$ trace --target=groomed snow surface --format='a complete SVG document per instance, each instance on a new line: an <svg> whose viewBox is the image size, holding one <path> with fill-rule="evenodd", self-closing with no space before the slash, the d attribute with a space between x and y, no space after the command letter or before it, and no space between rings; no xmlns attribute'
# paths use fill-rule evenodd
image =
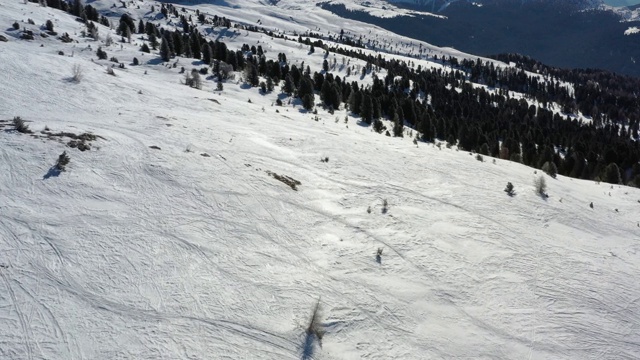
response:
<svg viewBox="0 0 640 360"><path fill-rule="evenodd" d="M141 56L135 45L117 43L104 49L127 66L108 76L105 61L91 61L99 43L79 37L82 25L57 11L32 4L0 3L0 25L5 29L15 20L33 19L37 27L55 17L57 32L68 32L80 43L64 44L52 37L29 42L16 39L16 31L3 30L10 42L0 43L0 121L22 116L36 136L46 125L52 132L95 133L91 151L80 152L58 141L17 132L5 121L0 136L0 359L636 359L640 357L640 228L638 224L640 190L567 178L546 176L548 199L534 192L535 170L515 163L485 157L482 163L465 151L376 134L341 110L332 116L320 108L318 116L302 111L298 103L273 106L279 91L265 95L236 81L226 82L222 92L214 92L215 82L207 79L201 91L180 84L179 68L164 67L156 54ZM322 309L323 344L305 335L312 308L319 298ZM286 50L319 70L323 54L309 55L290 41L270 55ZM65 149L71 160L65 172L50 171L57 158ZM268 171L300 181L296 191L271 176ZM79 83L69 80L73 64L81 65L84 77ZM509 197L503 191L508 181L514 183L517 196ZM229 39L230 48L237 48L248 39ZM130 65L133 55L141 59L141 66ZM189 71L192 60L180 59ZM379 262L375 260L378 247L383 251Z"/></svg>

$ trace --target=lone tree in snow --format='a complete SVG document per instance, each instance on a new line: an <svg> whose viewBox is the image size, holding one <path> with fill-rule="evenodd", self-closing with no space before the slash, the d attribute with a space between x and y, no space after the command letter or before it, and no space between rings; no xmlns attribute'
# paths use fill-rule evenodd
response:
<svg viewBox="0 0 640 360"><path fill-rule="evenodd" d="M99 47L96 52L98 59L102 60L107 59L108 56L106 52L100 47Z"/></svg>
<svg viewBox="0 0 640 360"><path fill-rule="evenodd" d="M28 126L22 118L18 116L19 117L14 117L13 122L13 123L15 130L21 133L26 133L24 134L32 133Z"/></svg>
<svg viewBox="0 0 640 360"><path fill-rule="evenodd" d="M62 154L60 154L58 159L55 165L55 168L60 171L65 171L66 167L66 166L70 161L70 159L65 150Z"/></svg>
<svg viewBox="0 0 640 360"><path fill-rule="evenodd" d="M514 186L511 182L508 182L506 188L504 190L509 196L513 196L515 195Z"/></svg>
<svg viewBox="0 0 640 360"><path fill-rule="evenodd" d="M534 186L536 191L540 196L544 197L548 197L546 193L547 186L546 185L546 181L543 175L540 176L534 179Z"/></svg>
<svg viewBox="0 0 640 360"><path fill-rule="evenodd" d="M320 302L320 299L318 299L313 309L311 317L308 325L306 331L308 336L315 336L321 346L322 343L322 339L325 333L321 322L322 314L322 310Z"/></svg>

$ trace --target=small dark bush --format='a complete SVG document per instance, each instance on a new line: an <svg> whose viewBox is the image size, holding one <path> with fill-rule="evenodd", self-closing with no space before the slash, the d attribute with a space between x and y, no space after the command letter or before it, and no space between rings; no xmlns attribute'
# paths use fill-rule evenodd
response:
<svg viewBox="0 0 640 360"><path fill-rule="evenodd" d="M55 166L56 169L60 171L65 171L66 166L70 161L70 159L65 150L62 154L60 154Z"/></svg>
<svg viewBox="0 0 640 360"><path fill-rule="evenodd" d="M150 53L150 49L148 45L146 43L141 46L140 51L147 53Z"/></svg>
<svg viewBox="0 0 640 360"><path fill-rule="evenodd" d="M24 120L19 117L14 117L13 122L13 124L16 130L17 131L21 133L27 133L25 134L32 133L32 132L27 125Z"/></svg>
<svg viewBox="0 0 640 360"><path fill-rule="evenodd" d="M282 103L281 99L278 98L276 101L276 105L279 106L283 106L283 101Z"/></svg>
<svg viewBox="0 0 640 360"><path fill-rule="evenodd" d="M71 39L68 33L64 33L63 35L58 38L64 43L68 43L73 42L73 39Z"/></svg>
<svg viewBox="0 0 640 360"><path fill-rule="evenodd" d="M514 187L512 183L510 182L509 181L505 189L503 190L510 196L514 196L515 194Z"/></svg>
<svg viewBox="0 0 640 360"><path fill-rule="evenodd" d="M133 59L133 65L135 66L139 65L139 61L135 56Z"/></svg>
<svg viewBox="0 0 640 360"><path fill-rule="evenodd" d="M20 25L17 21L12 24L14 30L18 30L20 27Z"/></svg>
<svg viewBox="0 0 640 360"><path fill-rule="evenodd" d="M97 57L98 55L98 59L103 60L107 59L107 54L100 46L96 52Z"/></svg>
<svg viewBox="0 0 640 360"><path fill-rule="evenodd" d="M110 61L115 63L119 63L118 59L115 57L111 57Z"/></svg>
<svg viewBox="0 0 640 360"><path fill-rule="evenodd" d="M45 26L47 30L51 32L54 31L54 26L52 21L51 20L47 20Z"/></svg>

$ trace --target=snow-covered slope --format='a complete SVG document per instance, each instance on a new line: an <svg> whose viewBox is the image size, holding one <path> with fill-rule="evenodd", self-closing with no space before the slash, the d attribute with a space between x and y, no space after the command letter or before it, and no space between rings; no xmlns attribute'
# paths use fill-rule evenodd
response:
<svg viewBox="0 0 640 360"><path fill-rule="evenodd" d="M95 51L110 30L101 26L99 42L78 36L85 26L56 10L14 2L0 4L0 24L9 42L0 42L0 121L22 116L35 134L18 134L8 121L0 123L0 303L0 359L18 359L632 359L640 357L640 251L638 217L640 190L566 178L547 179L549 199L534 193L534 170L518 164L487 158L482 162L457 149L378 135L341 110L332 115L320 110L317 116L302 110L297 102L276 107L277 92L265 95L236 81L226 82L220 93L209 79L201 91L181 85L180 67L201 67L198 61L180 58L176 68L162 64L156 55L139 53L140 39L103 48L127 66L107 75L108 61L95 60ZM223 38L232 49L247 44L269 44L270 55L285 52L292 63L303 61L318 70L324 57L294 43L240 30ZM78 43L63 44L54 37L19 40L9 27L13 21L37 32L49 18L59 33L68 32ZM49 132L90 133L97 135L89 152L66 147L69 137L45 137L39 132L47 127ZM324 335L321 346L305 334L312 307L320 299ZM72 160L63 173L50 169L63 150ZM296 191L274 178L273 173L300 181ZM299 29L324 26L326 19L310 17ZM205 10L232 15L233 8L207 5ZM82 67L82 81L70 81L74 64ZM509 198L503 191L507 182L514 183L517 195ZM256 8L235 10L236 16L260 11ZM139 2L143 14L155 3ZM130 65L134 56L140 58L141 66ZM363 24L328 24L334 28Z"/></svg>

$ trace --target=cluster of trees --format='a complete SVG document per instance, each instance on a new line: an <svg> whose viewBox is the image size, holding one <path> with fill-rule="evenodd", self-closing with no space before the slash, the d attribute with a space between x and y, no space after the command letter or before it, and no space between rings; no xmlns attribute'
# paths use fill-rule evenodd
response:
<svg viewBox="0 0 640 360"><path fill-rule="evenodd" d="M635 135L638 131L638 121L640 117L640 100L637 95L640 88L640 78L617 74L607 71L595 69L566 69L548 66L526 56L518 54L499 54L491 57L497 60L515 63L519 69L542 74L546 77L554 78L570 84L575 90L575 95L571 97L564 96L563 98L553 100L589 116L602 123L609 121L628 125Z"/></svg>
<svg viewBox="0 0 640 360"><path fill-rule="evenodd" d="M236 62L227 50L227 57L213 57L234 65L234 71L245 70L246 82L258 87L260 77L265 77L270 85L282 83L283 92L300 98L304 108L313 109L316 92L328 110L338 109L342 104L379 132L386 130L380 119L387 118L393 121L393 136L403 136L405 123L418 131L423 141L445 140L469 151L519 162L536 168L553 167L560 174L577 178L594 179L617 183L623 182L640 186L640 150L637 131L638 117L634 116L640 106L631 96L622 97L620 91L633 85L599 85L604 73L575 70L565 73L548 70L543 78L529 75L524 68L497 68L490 62L464 60L460 62L455 58L441 58L440 62L450 66L450 71L416 68L403 61L385 59L381 54L373 55L358 49L325 44L322 40L298 37L298 42L325 50L325 57L331 52L366 61L362 74L372 73L373 69L382 68L387 69L387 76L383 80L374 75L372 85L364 87L354 81L350 83L329 72L325 65L323 71L311 73L309 66L288 65L285 54L278 54L277 60L268 59L261 47L245 45L235 54ZM591 123L583 123L568 115L578 110L594 117ZM526 100L509 97L509 91L519 92L539 102L539 106L530 105ZM567 114L561 115L547 107L552 102L560 104ZM497 90L493 91L471 85L468 81L486 84ZM221 42L208 43L214 49L223 46ZM531 71L540 71L546 69L539 66ZM586 75L591 81L582 85ZM246 30L265 31L257 28ZM587 108L586 103L594 104Z"/></svg>
<svg viewBox="0 0 640 360"><path fill-rule="evenodd" d="M213 68L213 73L222 79L221 68L243 71L246 82L269 92L281 83L283 92L300 98L304 107L310 110L314 107L316 94L320 95L323 105L331 111L343 105L380 133L387 130L380 119L386 118L393 121L393 136L403 136L405 124L416 129L423 141L445 140L465 150L519 162L538 168L552 166L557 173L573 177L626 183L640 186L640 150L638 133L639 103L632 90L637 92L638 80L601 71L559 70L516 55L496 56L501 61L517 61L519 68L496 68L492 62L440 58L450 69L423 69L404 62L365 52L361 49L325 44L322 40L297 37L299 42L325 51L325 62L322 71L312 73L309 66L288 65L285 54L278 54L277 59L268 59L262 46L243 45L241 49L231 51L224 42L207 40L192 23L191 16L179 13L171 4L162 6L161 11L179 18L182 26L174 30L159 28L151 22L136 21L127 15L121 17L117 30L119 34L145 33L153 50L159 45L161 57L166 61L176 55L200 59ZM355 81L349 82L330 72L326 59L331 53L364 60L363 74L372 73L372 84L365 87ZM82 7L77 0L71 4L60 2L67 11L92 21L98 16L89 5ZM578 110L593 117L593 121L585 123L553 111L547 105L551 102L561 104L567 113ZM199 22L262 32L266 30L229 23L228 18L208 18L197 12ZM510 97L509 91L521 92L540 106L530 105L526 100ZM386 69L387 75L383 78L376 77L373 69ZM473 87L469 81L486 84L491 88ZM529 75L525 70L542 73L542 77Z"/></svg>
<svg viewBox="0 0 640 360"><path fill-rule="evenodd" d="M376 120L385 117L394 120L394 135L400 136L401 124L405 123L418 130L425 141L442 140L457 144L463 149L519 162L538 168L549 162L554 164L560 174L577 178L601 180L640 186L640 151L638 129L640 104L633 93L624 94L623 89L632 89L637 80L601 71L577 70L547 74L547 80L528 75L523 69L498 69L491 63L467 61L458 62L455 58L441 59L442 63L451 67L450 71L414 68L404 62L384 59L380 53L376 56L358 50L327 46L321 41L300 40L332 52L365 60L368 67L385 68L388 73L384 80L375 77L371 86L363 88L353 84L350 91L342 91L350 110L361 117L364 122L373 123L376 130L384 130ZM524 93L528 99L539 100L540 106L529 105L526 100L509 97L509 90ZM571 116L577 109L594 118L592 122L582 122ZM613 85L611 81L604 80L607 85L601 85L597 80L609 78L626 80L626 85ZM549 102L556 102L562 106L566 113L561 115L548 107ZM497 91L472 86L469 82L492 83ZM585 77L591 80L582 84ZM572 95L570 87L576 89Z"/></svg>

